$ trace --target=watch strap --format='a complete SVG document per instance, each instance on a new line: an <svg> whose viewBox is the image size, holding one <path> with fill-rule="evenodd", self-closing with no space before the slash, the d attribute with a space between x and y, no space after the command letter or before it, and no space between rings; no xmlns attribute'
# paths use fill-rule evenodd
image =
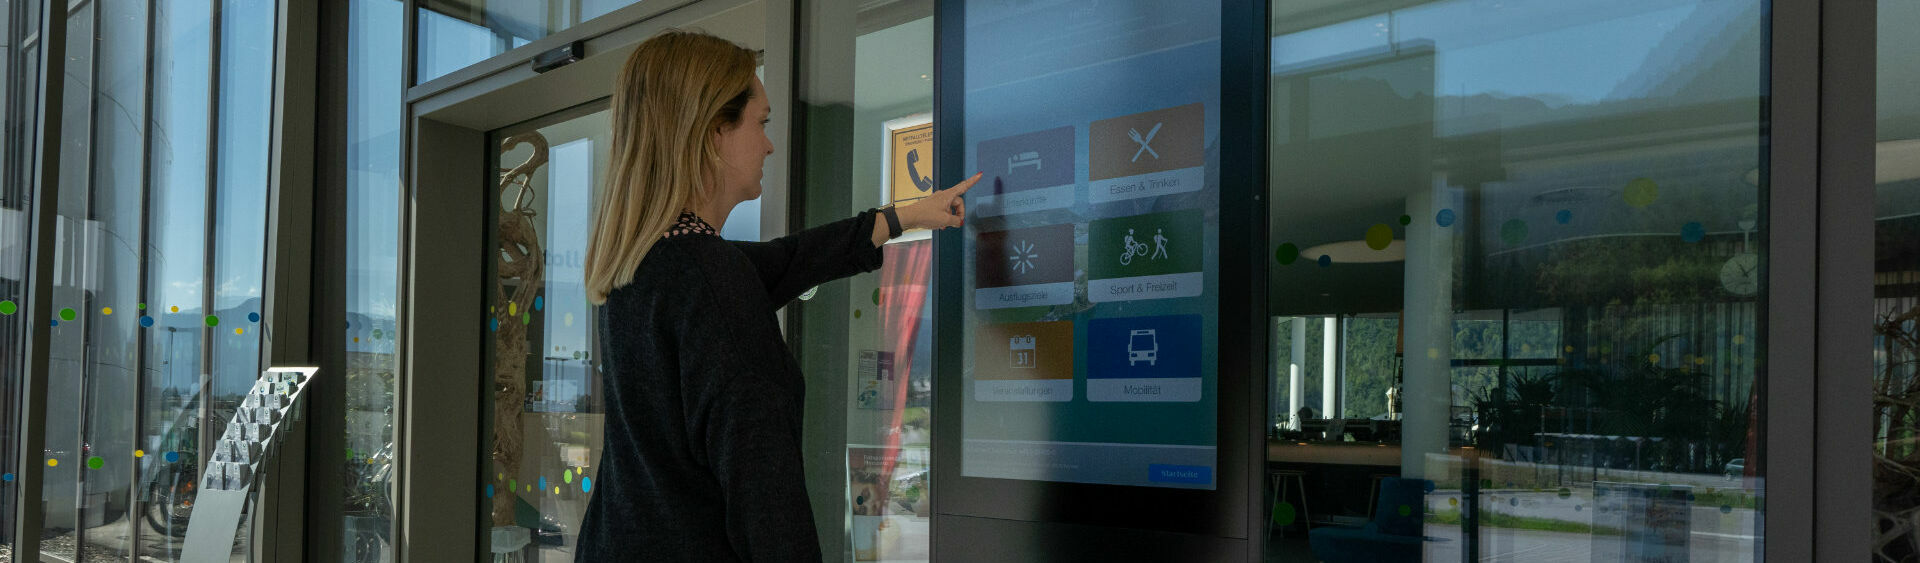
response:
<svg viewBox="0 0 1920 563"><path fill-rule="evenodd" d="M898 218L895 205L889 205L881 208L881 213L884 217L888 226L889 234L889 239L897 238L901 236L903 230Z"/></svg>

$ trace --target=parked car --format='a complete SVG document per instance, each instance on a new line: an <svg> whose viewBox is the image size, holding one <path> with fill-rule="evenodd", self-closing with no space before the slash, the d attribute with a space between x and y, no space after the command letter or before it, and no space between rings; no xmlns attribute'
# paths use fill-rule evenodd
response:
<svg viewBox="0 0 1920 563"><path fill-rule="evenodd" d="M1736 458L1726 463L1723 470L1726 481L1731 481L1735 480L1743 476L1745 472L1745 458Z"/></svg>

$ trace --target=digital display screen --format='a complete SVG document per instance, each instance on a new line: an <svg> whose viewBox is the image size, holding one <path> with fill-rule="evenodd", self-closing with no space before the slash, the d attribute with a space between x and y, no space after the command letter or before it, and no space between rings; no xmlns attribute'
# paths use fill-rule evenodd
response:
<svg viewBox="0 0 1920 563"><path fill-rule="evenodd" d="M964 167L986 174L968 196L968 223L963 235L964 385L961 472L970 477L1213 490L1217 488L1219 203L1218 162L1221 31L1219 3L1127 1L979 2L966 4L962 97Z"/></svg>

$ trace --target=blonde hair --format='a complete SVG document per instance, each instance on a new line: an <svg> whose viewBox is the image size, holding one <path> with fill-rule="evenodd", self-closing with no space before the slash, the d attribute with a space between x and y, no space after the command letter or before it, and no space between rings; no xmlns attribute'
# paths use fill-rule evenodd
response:
<svg viewBox="0 0 1920 563"><path fill-rule="evenodd" d="M600 195L585 260L585 280L589 301L602 305L613 290L631 283L638 267L651 248L676 221L681 212L705 203L721 157L712 133L722 126L738 125L751 94L759 53L720 38L697 31L670 29L640 44L627 60L614 83L611 106L612 133L610 174Z"/></svg>

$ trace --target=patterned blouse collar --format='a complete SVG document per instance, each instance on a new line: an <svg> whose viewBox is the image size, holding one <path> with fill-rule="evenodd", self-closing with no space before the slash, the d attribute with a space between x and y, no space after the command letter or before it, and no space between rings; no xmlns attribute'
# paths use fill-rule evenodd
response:
<svg viewBox="0 0 1920 563"><path fill-rule="evenodd" d="M710 225L691 211L683 211L679 216L677 222L666 231L662 238L693 234L717 235L717 231Z"/></svg>

